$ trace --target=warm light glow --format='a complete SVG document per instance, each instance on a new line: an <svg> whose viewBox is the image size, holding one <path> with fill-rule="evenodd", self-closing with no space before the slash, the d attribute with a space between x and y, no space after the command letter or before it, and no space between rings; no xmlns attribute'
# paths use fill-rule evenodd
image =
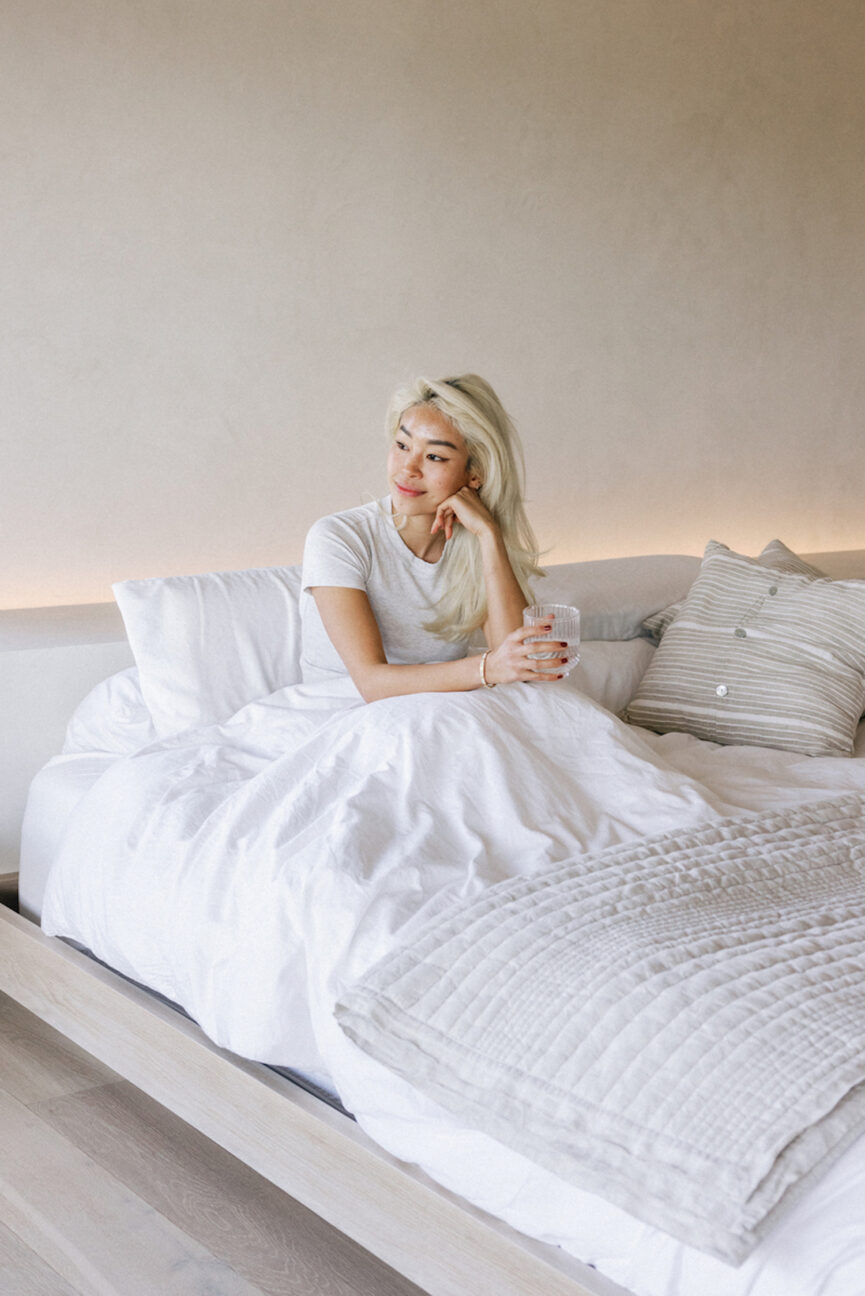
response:
<svg viewBox="0 0 865 1296"><path fill-rule="evenodd" d="M619 535L605 544L596 537L593 543L577 540L557 544L542 555L542 566L547 568L555 564L657 554L687 554L701 556L707 539L719 539L737 552L755 555L772 539L780 539L794 551L823 570L834 579L857 578L865 579L865 534L850 530L850 544L837 543L830 548L815 548L806 542L814 538L806 535L804 543L798 543L795 530L763 528L743 533L705 534L703 538L691 542L673 532L668 543L652 548L641 544L640 534ZM113 603L110 581L82 580L72 581L64 591L47 584L42 588L32 585L7 599L4 607L16 610ZM195 565L189 569L159 570L154 563L135 575L182 575L209 570L204 565ZM273 566L277 563L238 561L219 565L220 570L236 570L251 566ZM111 579L125 579L119 575Z"/></svg>

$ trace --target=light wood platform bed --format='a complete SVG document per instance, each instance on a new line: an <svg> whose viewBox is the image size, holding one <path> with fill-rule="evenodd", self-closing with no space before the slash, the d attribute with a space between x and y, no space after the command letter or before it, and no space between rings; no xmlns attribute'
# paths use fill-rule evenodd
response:
<svg viewBox="0 0 865 1296"><path fill-rule="evenodd" d="M34 924L6 907L0 909L0 989L433 1296L458 1296L486 1292L509 1296L612 1296L624 1290L558 1250L537 1244L462 1202L412 1168L401 1165L370 1141L354 1122L268 1068L249 1063L215 1047L192 1022L63 943L44 936Z"/></svg>
<svg viewBox="0 0 865 1296"><path fill-rule="evenodd" d="M60 941L45 936L35 923L5 905L0 906L0 989L433 1296L622 1296L624 1289L557 1249L535 1242L472 1207L383 1151L351 1120L266 1067L244 1061L213 1046L196 1025L129 982ZM2 771L5 798L0 822L1 874L14 875L17 837L26 786L41 764L60 749L64 727L76 703L97 681L132 662L122 625L113 604L74 609L47 609L0 613L0 701L3 710ZM810 556L835 578L864 573L865 552Z"/></svg>
<svg viewBox="0 0 865 1296"><path fill-rule="evenodd" d="M45 936L34 922L0 904L0 989L433 1296L466 1296L484 1292L504 1296L614 1296L624 1290L555 1248L538 1244L461 1201L411 1167L397 1162L367 1137L355 1122L268 1068L217 1049L193 1022L63 942ZM0 612L0 696L3 724L0 758L4 795L0 824L1 872L11 883L17 870L18 837L28 783L44 762L60 750L67 721L81 698L101 679L133 662L116 606L107 604Z"/></svg>

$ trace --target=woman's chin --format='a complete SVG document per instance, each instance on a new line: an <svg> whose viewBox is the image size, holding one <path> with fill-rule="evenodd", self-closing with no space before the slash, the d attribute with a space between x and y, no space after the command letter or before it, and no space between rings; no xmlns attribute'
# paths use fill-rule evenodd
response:
<svg viewBox="0 0 865 1296"><path fill-rule="evenodd" d="M434 517L435 509L430 512L430 507L424 495L414 495L402 492L397 487L391 490L391 498L393 511L412 516L423 516L428 514Z"/></svg>

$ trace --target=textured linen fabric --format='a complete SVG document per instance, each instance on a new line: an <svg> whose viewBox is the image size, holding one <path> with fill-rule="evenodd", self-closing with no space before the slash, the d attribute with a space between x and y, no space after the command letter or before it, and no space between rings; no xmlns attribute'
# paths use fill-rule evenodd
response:
<svg viewBox="0 0 865 1296"><path fill-rule="evenodd" d="M824 573L806 562L779 540L775 539L769 542L755 559L758 563L773 570L803 574L821 578ZM660 641L667 628L681 609L684 600L680 599L642 621L642 631L656 642ZM713 546L720 542L711 541Z"/></svg>
<svg viewBox="0 0 865 1296"><path fill-rule="evenodd" d="M639 1217L729 1261L739 1262L751 1250L788 1192L795 1197L804 1177L828 1164L865 1125L865 977L865 796L850 794L781 813L735 817L605 850L530 879L499 884L474 900L452 904L366 975L336 1009L342 1027L356 1044L466 1121L574 1182L607 1196Z"/></svg>
<svg viewBox="0 0 865 1296"><path fill-rule="evenodd" d="M762 562L732 553L726 546L710 541L700 571L677 617L670 623L637 690L622 715L628 722L660 732L679 731L716 743L766 746L813 755L852 755L855 729L865 706L865 581L834 581L804 573L787 573L769 568Z"/></svg>
<svg viewBox="0 0 865 1296"><path fill-rule="evenodd" d="M435 564L419 559L401 539L393 521L389 497L317 520L307 535L303 559L300 607L302 630L302 672L305 683L347 676L345 665L330 641L309 589L318 585L365 590L379 627L388 662L399 665L454 660L466 656L468 642L451 643L422 628L433 617L446 583L446 554Z"/></svg>

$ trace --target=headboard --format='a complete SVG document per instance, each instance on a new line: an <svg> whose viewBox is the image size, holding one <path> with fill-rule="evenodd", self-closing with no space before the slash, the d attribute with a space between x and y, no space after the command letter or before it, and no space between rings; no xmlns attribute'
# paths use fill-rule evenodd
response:
<svg viewBox="0 0 865 1296"><path fill-rule="evenodd" d="M77 705L100 680L132 664L133 658L118 609L114 603L0 611L0 788L0 873L17 872L20 830L29 782L45 762L61 750L68 720Z"/></svg>

